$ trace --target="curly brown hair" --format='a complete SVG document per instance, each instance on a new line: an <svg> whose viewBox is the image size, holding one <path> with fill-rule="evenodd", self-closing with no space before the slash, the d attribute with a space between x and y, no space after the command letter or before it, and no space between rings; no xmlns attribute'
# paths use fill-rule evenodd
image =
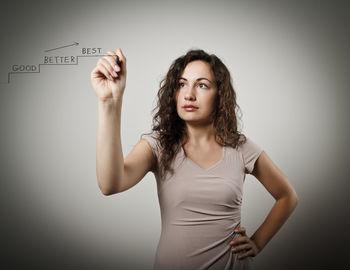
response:
<svg viewBox="0 0 350 270"><path fill-rule="evenodd" d="M244 134L240 133L237 129L238 118L236 112L240 112L240 108L236 102L236 94L232 85L230 73L226 66L216 55L207 53L203 50L199 49L191 49L184 55L176 59L171 65L166 75L160 82L160 88L157 95L158 99L156 107L152 110L152 114L156 111L153 120L152 131L156 133L159 145L161 150L160 161L156 168L162 180L168 170L172 175L175 171L171 166L172 161L178 152L186 143L188 139L185 121L180 118L177 112L176 101L176 93L179 87L179 78L188 63L192 61L199 60L207 62L210 66L214 74L217 90L217 94L215 106L213 123L215 130L215 138L218 143L223 146L230 146L234 148L246 142L246 138Z"/></svg>

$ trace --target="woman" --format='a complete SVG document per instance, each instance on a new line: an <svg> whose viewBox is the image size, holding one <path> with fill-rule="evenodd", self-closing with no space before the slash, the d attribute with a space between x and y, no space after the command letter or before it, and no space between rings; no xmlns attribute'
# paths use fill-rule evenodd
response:
<svg viewBox="0 0 350 270"><path fill-rule="evenodd" d="M120 131L122 99L126 84L127 69L125 56L119 47L116 51L110 51L100 59L91 74L91 81L98 99L99 117L97 155L97 177L99 186L103 194L109 195L124 191L134 186L151 170L156 177L162 222L162 229L153 269L252 269L253 258L259 253L285 222L297 205L298 198L294 189L285 176L277 167L263 150L250 139L237 131L236 102L236 95L232 85L229 71L219 58L202 50L191 50L173 62L165 78L161 83L158 98L157 111L153 119L153 126L151 134L144 134L128 155L123 159ZM240 226L240 213L242 198L243 182L247 173L254 175L277 201L260 227L251 237L247 236L245 228Z"/></svg>

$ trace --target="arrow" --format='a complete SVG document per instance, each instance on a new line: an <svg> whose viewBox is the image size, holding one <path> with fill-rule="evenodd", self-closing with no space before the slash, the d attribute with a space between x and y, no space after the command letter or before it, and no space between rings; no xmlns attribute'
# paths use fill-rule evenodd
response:
<svg viewBox="0 0 350 270"><path fill-rule="evenodd" d="M80 44L76 42L72 43L74 44L67 45L52 49L46 50L44 51L46 52L55 50L67 47L74 46L76 46Z"/></svg>

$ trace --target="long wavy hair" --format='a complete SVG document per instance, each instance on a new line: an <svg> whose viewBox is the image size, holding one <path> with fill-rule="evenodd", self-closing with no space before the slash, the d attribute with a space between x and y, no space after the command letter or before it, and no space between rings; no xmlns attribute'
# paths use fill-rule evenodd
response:
<svg viewBox="0 0 350 270"><path fill-rule="evenodd" d="M241 109L236 102L236 94L232 84L232 80L229 71L222 61L214 54L209 54L200 49L192 49L182 56L173 61L166 75L160 82L157 97L158 98L156 107L152 111L153 118L152 130L157 136L160 152L160 158L156 166L161 180L168 170L172 174L175 172L171 165L174 158L183 145L184 146L188 140L188 135L186 131L186 124L184 120L180 118L177 112L176 99L176 93L179 87L179 78L188 63L192 61L199 60L207 62L210 66L214 74L217 90L217 94L215 108L212 113L215 130L215 139L221 146L230 146L234 148L246 142L246 136L238 131L237 124L241 116L237 117Z"/></svg>

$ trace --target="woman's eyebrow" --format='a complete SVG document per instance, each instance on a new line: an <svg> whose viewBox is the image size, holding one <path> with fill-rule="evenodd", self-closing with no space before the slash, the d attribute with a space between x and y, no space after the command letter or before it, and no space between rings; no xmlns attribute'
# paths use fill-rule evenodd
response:
<svg viewBox="0 0 350 270"><path fill-rule="evenodd" d="M204 77L202 77L195 80L198 81L205 79L203 80L208 80L211 84L212 82L210 80ZM188 80L186 78L180 77L179 80L182 79L186 81Z"/></svg>

